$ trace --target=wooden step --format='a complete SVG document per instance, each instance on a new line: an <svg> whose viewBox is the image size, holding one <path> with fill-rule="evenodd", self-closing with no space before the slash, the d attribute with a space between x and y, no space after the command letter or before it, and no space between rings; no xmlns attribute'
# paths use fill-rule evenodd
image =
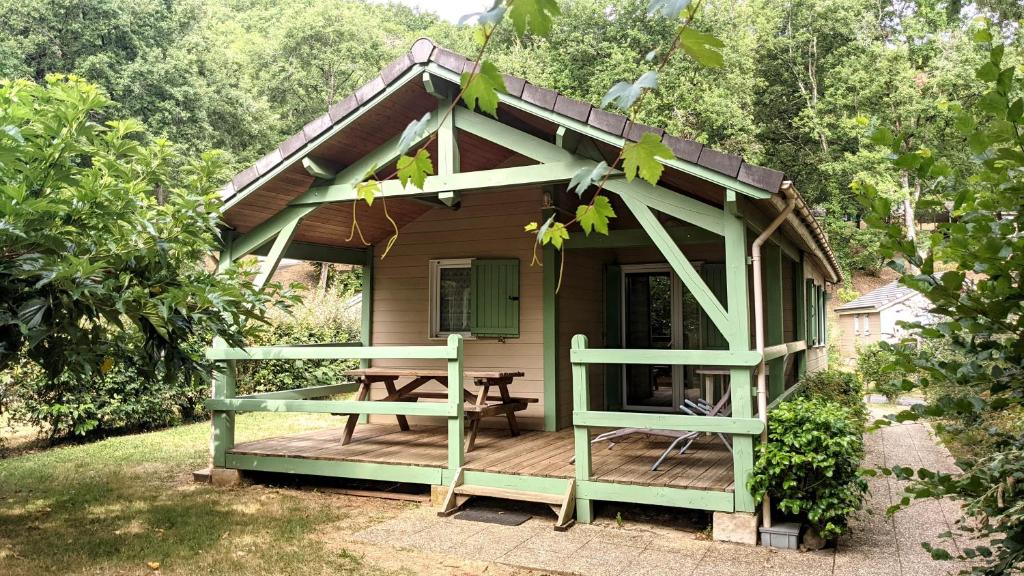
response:
<svg viewBox="0 0 1024 576"><path fill-rule="evenodd" d="M455 487L455 494L462 496L478 496L529 502L534 502L552 505L562 505L565 496L518 490L500 488L496 488L463 484Z"/></svg>

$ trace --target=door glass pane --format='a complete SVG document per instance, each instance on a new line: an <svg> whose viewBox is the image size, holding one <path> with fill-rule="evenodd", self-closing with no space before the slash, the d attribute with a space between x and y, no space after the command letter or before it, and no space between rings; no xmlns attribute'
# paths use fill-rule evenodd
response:
<svg viewBox="0 0 1024 576"><path fill-rule="evenodd" d="M625 337L624 348L667 349L672 348L672 315L671 278L668 272L640 272L625 274ZM671 408L673 399L672 368L668 365L626 365L626 404L635 406Z"/></svg>
<svg viewBox="0 0 1024 576"><path fill-rule="evenodd" d="M441 333L462 332L470 332L470 288L471 270L467 267L448 267L439 269L439 321L439 329Z"/></svg>

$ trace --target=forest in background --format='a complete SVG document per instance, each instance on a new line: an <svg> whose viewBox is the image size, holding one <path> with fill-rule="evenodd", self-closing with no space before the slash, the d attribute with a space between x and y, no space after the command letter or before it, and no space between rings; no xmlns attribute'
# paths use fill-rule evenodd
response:
<svg viewBox="0 0 1024 576"><path fill-rule="evenodd" d="M971 103L981 95L973 72L988 56L970 38L976 15L987 14L1008 34L1007 62L1019 61L1020 45L1013 32L1023 11L1016 2L999 0L970 5L934 0L718 0L705 2L696 25L724 40L724 67L706 68L685 57L671 60L659 87L637 110L638 120L785 172L822 216L844 270L877 272L883 262L877 252L878 234L854 226L863 212L849 186L855 180L869 182L897 206L892 217L913 223L917 204L929 196L928 184L889 160L893 152L871 138L887 131L901 135L903 152L917 152L923 141L946 150L963 150L963 157L945 158L953 172L967 168L969 149L956 127L951 102ZM474 52L472 31L405 7L344 0L45 0L37 2L0 1L0 78L42 79L49 73L70 72L103 86L117 105L113 115L140 118L152 133L165 135L189 157L213 148L225 150L232 167L244 167L366 81L423 35L462 54ZM509 30L499 31L489 49L490 58L504 71L596 104L614 82L630 78L650 45L664 45L675 32L670 22L647 15L647 0L569 0L549 37L518 38Z"/></svg>

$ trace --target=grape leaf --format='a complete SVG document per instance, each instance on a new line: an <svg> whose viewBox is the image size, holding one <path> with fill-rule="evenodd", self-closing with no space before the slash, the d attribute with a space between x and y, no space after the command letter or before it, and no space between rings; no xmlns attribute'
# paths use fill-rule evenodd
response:
<svg viewBox="0 0 1024 576"><path fill-rule="evenodd" d="M602 161L592 168L587 167L581 168L574 174L568 185L567 190L574 191L579 197L585 192L590 185L598 183L603 179L610 169L606 162Z"/></svg>
<svg viewBox="0 0 1024 576"><path fill-rule="evenodd" d="M398 176L403 186L407 186L410 181L417 188L422 189L427 175L435 173L429 153L424 149L420 149L414 157L404 155L400 157L397 163L398 172Z"/></svg>
<svg viewBox="0 0 1024 576"><path fill-rule="evenodd" d="M462 98L470 110L474 110L479 106L480 110L485 112L496 118L498 99L498 92L507 93L503 78L494 64L489 61L483 61L477 73L464 72L461 76L460 83L463 91Z"/></svg>
<svg viewBox="0 0 1024 576"><path fill-rule="evenodd" d="M538 228L538 223L534 221L532 221L525 225L524 226L524 231L527 232L532 232L537 230Z"/></svg>
<svg viewBox="0 0 1024 576"><path fill-rule="evenodd" d="M365 200L368 206L372 206L375 197L381 190L380 183L376 180L368 180L357 183L356 190L356 194L358 198Z"/></svg>
<svg viewBox="0 0 1024 576"><path fill-rule="evenodd" d="M397 150L398 154L404 154L417 141L421 139L428 126L429 121L431 117L431 112L426 112L420 119L411 121L403 131L400 137Z"/></svg>
<svg viewBox="0 0 1024 576"><path fill-rule="evenodd" d="M642 178L653 185L657 183L664 168L657 158L669 159L674 157L671 149L663 143L659 137L650 132L645 132L638 142L625 144L622 154L624 160L623 167L627 180L632 181L638 173Z"/></svg>
<svg viewBox="0 0 1024 576"><path fill-rule="evenodd" d="M554 222L545 232L542 238L542 244L551 244L556 248L561 249L564 243L564 241L569 239L569 235L568 230L562 222Z"/></svg>
<svg viewBox="0 0 1024 576"><path fill-rule="evenodd" d="M488 11L468 13L460 17L457 23L461 26L467 23L474 22L479 25L495 25L499 23L503 17L506 9L503 5L503 0L495 0Z"/></svg>
<svg viewBox="0 0 1024 576"><path fill-rule="evenodd" d="M656 71L648 71L643 74L633 83L622 81L617 83L606 93L601 102L601 107L607 107L609 103L613 103L618 108L624 111L628 110L637 100L645 89L654 89L657 85L658 79L658 75Z"/></svg>
<svg viewBox="0 0 1024 576"><path fill-rule="evenodd" d="M724 43L713 35L705 33L687 27L682 30L680 37L680 45L687 54L702 65L710 67L721 67L724 61L722 54L717 50L724 47Z"/></svg>
<svg viewBox="0 0 1024 576"><path fill-rule="evenodd" d="M508 13L518 36L523 36L528 30L536 35L545 36L549 34L552 24L552 17L560 14L560 10L555 0L515 0L509 8Z"/></svg>
<svg viewBox="0 0 1024 576"><path fill-rule="evenodd" d="M610 219L617 217L608 198L604 196L599 195L594 198L592 205L582 205L577 208L576 217L585 233L588 237L590 233L593 229L602 234L607 235L609 231L608 227Z"/></svg>
<svg viewBox="0 0 1024 576"><path fill-rule="evenodd" d="M681 12L690 4L690 0L650 0L648 8L648 14L653 15L659 13L666 18L673 19L678 18Z"/></svg>

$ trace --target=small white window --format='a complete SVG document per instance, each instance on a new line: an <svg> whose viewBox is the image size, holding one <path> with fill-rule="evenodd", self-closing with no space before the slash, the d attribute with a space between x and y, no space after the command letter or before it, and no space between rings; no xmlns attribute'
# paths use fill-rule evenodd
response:
<svg viewBox="0 0 1024 576"><path fill-rule="evenodd" d="M869 318L869 314L862 314L862 328L864 336L869 336L871 332L870 329Z"/></svg>
<svg viewBox="0 0 1024 576"><path fill-rule="evenodd" d="M430 337L435 338L445 337L451 334L461 334L468 337L471 331L471 293L472 259L430 260L430 288L429 292L430 304Z"/></svg>
<svg viewBox="0 0 1024 576"><path fill-rule="evenodd" d="M860 320L860 314L853 314L853 332L856 336L860 334L860 328L859 324Z"/></svg>

